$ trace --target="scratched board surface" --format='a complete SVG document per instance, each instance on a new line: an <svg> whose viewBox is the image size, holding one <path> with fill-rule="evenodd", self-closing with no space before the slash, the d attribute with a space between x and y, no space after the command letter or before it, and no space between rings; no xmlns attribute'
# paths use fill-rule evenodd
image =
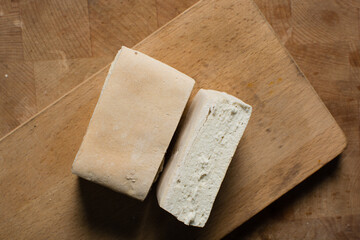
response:
<svg viewBox="0 0 360 240"><path fill-rule="evenodd" d="M0 200L0 218L8 220L0 222L0 238L53 238L114 239L125 238L147 239L192 238L217 239L225 235L261 210L314 172L341 152L346 144L344 135L311 86L276 37L252 1L221 0L217 1L202 1L192 7L177 18L135 46L139 50L180 70L197 80L194 93L200 88L209 88L228 92L242 99L253 106L253 114L225 178L208 222L204 229L189 228L158 207L153 189L144 203L140 202L73 176L70 171L72 162L80 144L98 97L108 68L106 67L22 126L0 141L1 171L0 191L6 193Z"/></svg>

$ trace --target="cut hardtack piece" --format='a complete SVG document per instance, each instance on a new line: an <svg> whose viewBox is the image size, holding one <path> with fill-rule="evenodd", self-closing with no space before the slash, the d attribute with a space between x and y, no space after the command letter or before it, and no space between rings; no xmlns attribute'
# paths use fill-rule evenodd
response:
<svg viewBox="0 0 360 240"><path fill-rule="evenodd" d="M157 191L157 196L160 207L161 207L172 214L187 225L202 227L204 226L210 214L215 199L228 167L246 127L250 117L252 109L249 105L234 97L225 93L212 90L205 90L201 89L195 97L190 107L168 163L166 165L161 177Z"/></svg>
<svg viewBox="0 0 360 240"><path fill-rule="evenodd" d="M191 78L171 67L137 51L122 47L116 56L111 66L100 96L82 143L73 164L72 172L81 177L100 184L138 199L143 200L146 196L153 182L168 146L178 124L195 82Z"/></svg>

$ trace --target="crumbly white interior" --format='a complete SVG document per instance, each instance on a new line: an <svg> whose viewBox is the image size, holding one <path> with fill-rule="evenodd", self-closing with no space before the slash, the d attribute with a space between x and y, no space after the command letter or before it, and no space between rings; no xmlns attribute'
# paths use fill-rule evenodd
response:
<svg viewBox="0 0 360 240"><path fill-rule="evenodd" d="M173 165L170 170L172 176L167 178L168 183L161 183L163 188L158 194L160 206L175 216L181 221L188 225L203 227L209 216L215 199L228 167L247 124L250 116L251 110L250 106L231 96L220 92L211 91L215 95L204 101L193 109L193 116L196 126L190 127L195 133L189 135L194 136L185 140L181 145L176 147L176 151L170 160L169 165ZM201 113L200 116L196 112Z"/></svg>

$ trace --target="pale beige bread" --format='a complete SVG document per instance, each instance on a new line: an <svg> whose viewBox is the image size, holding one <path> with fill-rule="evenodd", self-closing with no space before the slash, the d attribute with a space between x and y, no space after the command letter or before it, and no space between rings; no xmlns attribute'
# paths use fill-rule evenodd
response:
<svg viewBox="0 0 360 240"><path fill-rule="evenodd" d="M176 225L149 193L147 202L143 205L125 197L116 197L109 191L99 191L90 195L91 186L80 184L69 170L82 140L108 71L108 67L95 75L25 123L0 141L0 193L0 219L7 219L0 222L0 239L63 239L70 238L91 240L95 239L110 240L116 236L150 240L195 238L196 233L203 235L197 239L220 239L256 214L323 166L322 176L335 166L341 168L341 175L338 184L332 184L335 179L328 177L314 189L318 194L314 197L303 197L292 207L286 207L282 216L292 215L295 208L297 221L289 223L279 221L275 224L265 218L264 235L276 232L280 238L285 238L298 226L313 218L313 231L330 236L332 228L328 224L349 223L354 231L358 229L355 219L360 213L360 208L355 204L360 198L359 185L353 184L354 179L359 179L360 171L356 171L359 161L359 132L354 132L358 127L359 119L357 102L348 100L355 99L359 92L350 88L356 79L322 87L322 81L335 80L341 75L341 69L349 76L349 68L342 65L336 69L337 74L332 74L334 64L322 60L332 45L312 45L319 54L304 54L310 52L297 43L303 38L295 30L287 44L301 60L301 65L331 109L349 137L349 145L344 155L330 165L325 165L345 148L346 140L343 133L318 96L278 39L252 0L216 0L210 1L201 1L172 22L138 44L134 48L179 70L196 79L195 89L203 88L218 89L240 98L253 107L251 118L224 179L205 228L195 233L180 222ZM41 78L61 93L69 91L62 86L66 78L69 82L81 79L74 69L75 67L91 76L93 64L72 64L71 59L61 59L56 65L63 69L65 62L71 68L64 74L56 71L60 81L52 80L54 65L52 60L35 62L35 81L38 85L39 70L45 74ZM346 43L347 49L342 47L333 52L349 65L348 52L356 46ZM95 29L94 40L99 36L108 36L114 28L98 22L102 28ZM319 230L318 220L324 212L330 214L325 227ZM110 21L120 27L128 27L123 20L130 22L135 18L121 18ZM101 3L103 18L113 13L113 9ZM49 12L49 4L41 4L41 11ZM304 19L292 16L291 22L297 24ZM306 227L296 233L299 239L307 231ZM271 20L288 22L289 18L280 19L269 16ZM245 233L256 236L258 227ZM46 95L43 88L38 88L35 94ZM305 214L311 208L319 209L309 216ZM144 25L132 28L137 35ZM279 4L269 4L265 7L274 7L278 10ZM31 8L35 17L40 8ZM265 8L264 13L280 13ZM91 214L91 225L86 219L87 213ZM336 201L329 201L337 190ZM329 203L318 208L318 201ZM117 43L110 39L114 46L105 48L110 51ZM289 27L285 24L274 24L278 27ZM89 18L96 16L92 8ZM319 74L313 72L315 68L321 68ZM133 41L133 32L127 34ZM343 91L350 94L343 98ZM341 192L344 188L352 193ZM116 33L117 42L122 41ZM303 31L310 30L307 24ZM341 221L334 216L343 216ZM120 5L123 10L130 8ZM81 59L82 63L89 59Z"/></svg>
<svg viewBox="0 0 360 240"><path fill-rule="evenodd" d="M249 105L234 97L223 92L200 89L193 101L188 112L171 156L160 179L159 185L157 191L157 197L160 206L186 224L200 227L204 226L210 214L215 199L228 167L246 127L250 117L252 109Z"/></svg>
<svg viewBox="0 0 360 240"><path fill-rule="evenodd" d="M110 68L97 104L80 148L72 166L72 172L81 177L100 184L138 199L143 200L146 196L153 182L168 146L182 114L195 82L191 78L169 66L137 51L122 46Z"/></svg>

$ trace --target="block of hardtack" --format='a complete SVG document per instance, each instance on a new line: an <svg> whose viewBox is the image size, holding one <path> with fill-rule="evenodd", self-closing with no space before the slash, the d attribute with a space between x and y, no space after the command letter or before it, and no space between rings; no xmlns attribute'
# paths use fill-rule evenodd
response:
<svg viewBox="0 0 360 240"><path fill-rule="evenodd" d="M160 207L171 213L179 220L186 224L200 227L204 226L210 214L215 199L228 167L250 118L252 109L249 105L234 97L225 93L212 90L205 90L201 89L195 97L190 107L180 131L170 158L160 179L157 191L157 196Z"/></svg>
<svg viewBox="0 0 360 240"><path fill-rule="evenodd" d="M100 184L138 199L143 200L146 196L152 184L162 162L165 153L180 119L195 82L191 78L171 67L137 51L122 46L111 65L100 96L82 143L72 166L72 172L81 177Z"/></svg>

